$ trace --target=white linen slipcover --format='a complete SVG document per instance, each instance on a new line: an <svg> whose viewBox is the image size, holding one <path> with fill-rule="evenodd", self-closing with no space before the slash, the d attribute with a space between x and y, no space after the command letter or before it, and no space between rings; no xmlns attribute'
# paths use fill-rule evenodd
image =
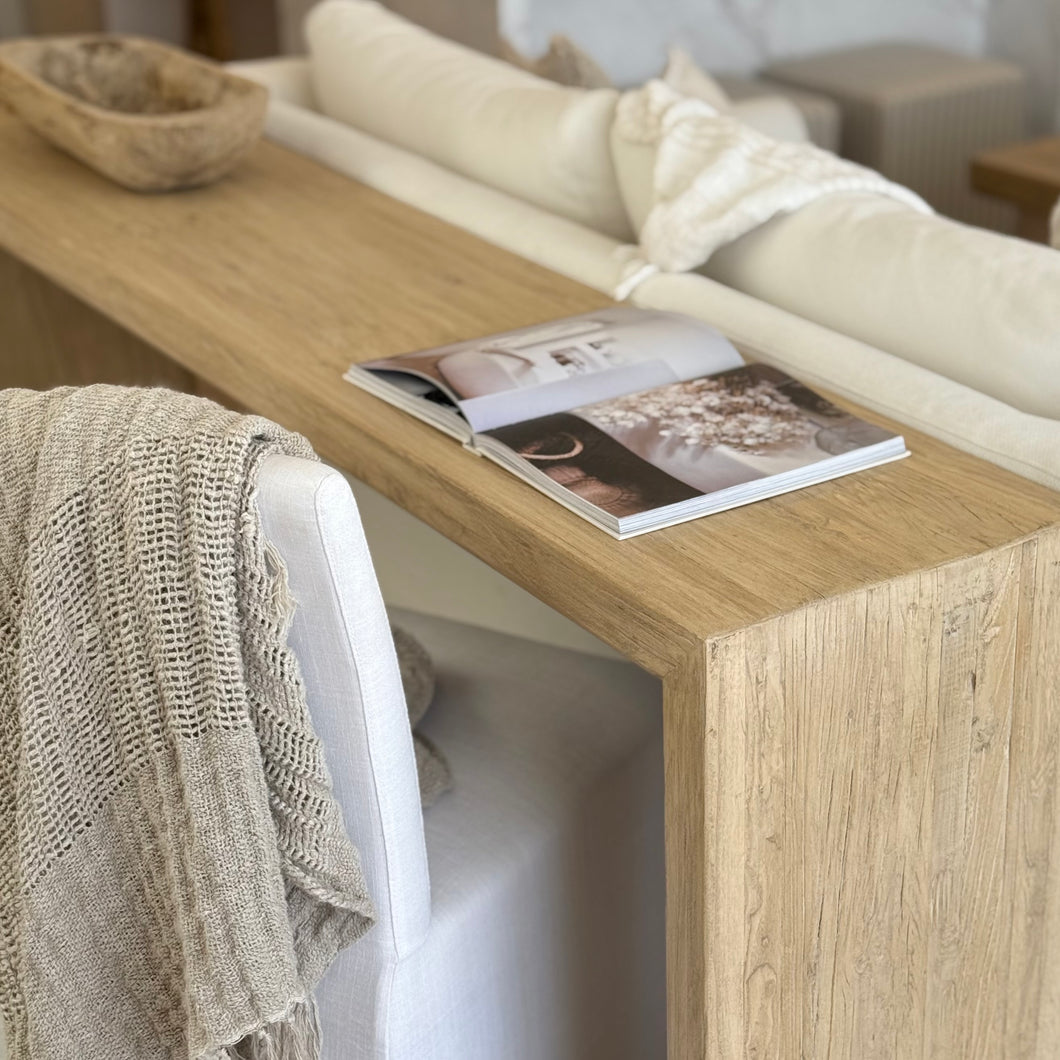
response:
<svg viewBox="0 0 1060 1060"><path fill-rule="evenodd" d="M561 1060L642 1060L665 1052L661 709L659 682L627 663L599 659L408 612L392 616L424 643L435 661L439 691L422 729L443 750L453 767L454 789L421 814L406 712L387 622L350 489L341 475L318 464L275 458L262 467L259 502L265 532L285 559L296 610L289 641L301 664L313 722L324 743L334 784L376 904L378 924L335 963L318 990L325 1060Z"/></svg>
<svg viewBox="0 0 1060 1060"><path fill-rule="evenodd" d="M393 611L393 618L425 643L439 669L440 693L421 729L446 753L454 772L454 788L424 815L431 878L432 921L425 944L394 970L389 1001L388 1050L378 1055L404 1060L642 1060L665 1055L665 894L660 686L634 666L550 647L406 611ZM356 1020L344 1005L361 954L351 947L319 986L325 1030L333 1041ZM324 1060L353 1060L325 1048Z"/></svg>
<svg viewBox="0 0 1060 1060"><path fill-rule="evenodd" d="M361 941L368 947L384 939L398 957L414 950L425 938L430 920L429 878L411 732L390 627L349 487L342 475L325 465L281 457L267 458L260 471L258 504L264 533L287 563L288 587L296 605L288 642L300 662L313 724L324 746L334 790L352 840L361 853L362 867L377 913L376 924Z"/></svg>

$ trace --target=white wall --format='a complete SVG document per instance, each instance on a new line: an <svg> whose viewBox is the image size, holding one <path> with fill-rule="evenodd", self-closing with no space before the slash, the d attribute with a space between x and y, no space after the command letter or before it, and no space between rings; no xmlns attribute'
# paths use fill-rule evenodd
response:
<svg viewBox="0 0 1060 1060"><path fill-rule="evenodd" d="M1031 105L1031 131L1042 134L1060 130L1060 0L991 0L987 48L990 53L1016 62L1023 67L1029 77Z"/></svg>
<svg viewBox="0 0 1060 1060"><path fill-rule="evenodd" d="M659 73L668 44L677 43L687 47L702 65L718 72L749 72L774 59L884 39L922 40L967 53L980 53L986 42L989 0L500 0L500 30L519 50L536 55L545 50L550 33L563 32L587 49L619 84L635 83ZM1055 0L1007 0L1011 3L1051 2Z"/></svg>

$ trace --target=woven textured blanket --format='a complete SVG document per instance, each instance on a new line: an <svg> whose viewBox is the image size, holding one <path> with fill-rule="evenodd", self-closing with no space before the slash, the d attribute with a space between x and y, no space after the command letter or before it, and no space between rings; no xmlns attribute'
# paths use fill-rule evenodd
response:
<svg viewBox="0 0 1060 1060"><path fill-rule="evenodd" d="M73 390L0 392L0 997L12 1060L303 1057L317 1056L311 992L336 953L370 927L373 914L356 853L333 796L321 746L312 728L296 660L286 645L287 615L278 562L262 537L253 497L258 467L270 452L313 457L307 442L260 418L236 415L203 400L162 391L96 387Z"/></svg>

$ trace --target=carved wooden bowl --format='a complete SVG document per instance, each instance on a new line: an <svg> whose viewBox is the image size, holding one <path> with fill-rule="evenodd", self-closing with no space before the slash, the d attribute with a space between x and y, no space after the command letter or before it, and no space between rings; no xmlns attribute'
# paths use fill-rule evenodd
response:
<svg viewBox="0 0 1060 1060"><path fill-rule="evenodd" d="M132 190L163 191L209 184L229 171L258 139L263 125L268 93L265 87L236 76L218 66L161 43L121 36L83 36L0 41L0 97L36 132L96 170Z"/></svg>

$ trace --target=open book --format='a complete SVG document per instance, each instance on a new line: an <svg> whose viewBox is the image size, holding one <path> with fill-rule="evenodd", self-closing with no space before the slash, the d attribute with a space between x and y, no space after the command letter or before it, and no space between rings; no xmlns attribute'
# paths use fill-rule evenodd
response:
<svg viewBox="0 0 1060 1060"><path fill-rule="evenodd" d="M846 413L773 367L748 363L723 335L699 321L678 314L619 306L481 339L351 366L345 379L457 438L616 537L624 538L824 481L908 455L902 438Z"/></svg>

